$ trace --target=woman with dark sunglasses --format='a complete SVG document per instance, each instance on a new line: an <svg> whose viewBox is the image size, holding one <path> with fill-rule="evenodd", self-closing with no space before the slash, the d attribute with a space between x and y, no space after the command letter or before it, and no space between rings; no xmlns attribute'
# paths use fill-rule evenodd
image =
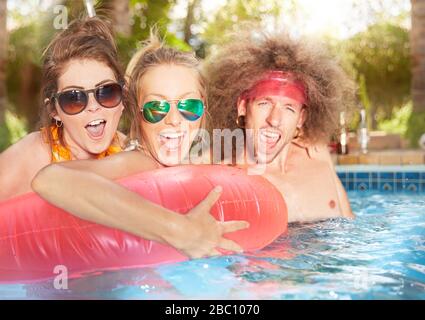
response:
<svg viewBox="0 0 425 320"><path fill-rule="evenodd" d="M30 183L37 172L50 163L81 159L99 159L122 151L125 136L117 131L118 124L124 109L123 94L124 74L118 62L117 52L111 29L105 22L97 18L75 20L68 29L58 34L51 42L44 54L42 96L44 101L41 111L41 130L28 135L0 155L0 201L31 191Z"/></svg>
<svg viewBox="0 0 425 320"><path fill-rule="evenodd" d="M243 221L232 221L224 222L216 221L209 211L221 195L220 187L214 188L203 201L186 215L180 215L147 201L138 195L117 184L113 180L144 171L181 164L188 155L206 121L205 85L199 69L199 63L193 53L186 53L163 46L156 36L152 36L141 51L136 54L128 66L130 107L133 114L131 133L133 151L121 153L98 161L82 160L50 165L39 172L32 183L33 189L49 202L83 219L119 229L141 237L170 245L192 258L219 254L217 248L238 252L242 250L239 245L223 236L226 233L248 228L248 223ZM60 96L54 98L60 100Z"/></svg>

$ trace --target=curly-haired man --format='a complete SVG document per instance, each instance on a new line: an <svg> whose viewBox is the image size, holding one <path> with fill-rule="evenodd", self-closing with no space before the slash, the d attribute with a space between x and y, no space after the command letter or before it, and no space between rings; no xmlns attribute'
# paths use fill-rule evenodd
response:
<svg viewBox="0 0 425 320"><path fill-rule="evenodd" d="M208 97L212 128L236 130L242 127L245 139L245 145L242 158L246 161L241 166L252 167L259 164L265 165L264 176L272 182L283 194L288 206L289 222L300 221L312 221L335 217L353 217L345 190L335 172L327 146L328 139L336 131L340 112L352 103L354 94L354 88L352 83L335 60L321 47L305 39L294 40L286 34L271 35L257 31L236 36L231 42L219 48L206 65L206 75L209 82Z"/></svg>

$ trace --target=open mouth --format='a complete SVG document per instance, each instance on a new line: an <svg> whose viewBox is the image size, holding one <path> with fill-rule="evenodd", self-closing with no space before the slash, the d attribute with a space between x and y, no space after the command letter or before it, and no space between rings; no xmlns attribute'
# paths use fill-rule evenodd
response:
<svg viewBox="0 0 425 320"><path fill-rule="evenodd" d="M102 119L96 119L98 120L94 120L88 123L85 127L90 137L94 139L98 139L102 137L104 133L104 131L106 124L106 120Z"/></svg>
<svg viewBox="0 0 425 320"><path fill-rule="evenodd" d="M267 149L271 149L277 145L281 138L281 133L267 129L260 129L259 136L259 140L261 144L265 145Z"/></svg>
<svg viewBox="0 0 425 320"><path fill-rule="evenodd" d="M168 151L174 151L178 150L181 146L183 142L185 136L185 132L161 132L159 135L159 139L162 146L164 146L167 150Z"/></svg>

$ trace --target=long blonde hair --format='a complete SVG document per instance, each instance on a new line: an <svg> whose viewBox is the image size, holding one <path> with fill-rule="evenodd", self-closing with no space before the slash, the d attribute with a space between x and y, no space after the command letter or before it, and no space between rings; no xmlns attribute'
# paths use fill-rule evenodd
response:
<svg viewBox="0 0 425 320"><path fill-rule="evenodd" d="M206 82L201 70L199 61L193 52L185 52L166 46L160 39L155 31L151 31L149 39L143 42L142 48L137 52L133 56L127 67L126 76L128 83L129 106L132 118L129 138L134 141L136 138L140 143L144 140L141 127L142 117L138 100L141 92L141 80L148 70L156 66L163 65L173 65L184 66L197 72L199 81L200 93L207 109L207 103ZM206 128L206 116L203 116L201 122L201 129Z"/></svg>

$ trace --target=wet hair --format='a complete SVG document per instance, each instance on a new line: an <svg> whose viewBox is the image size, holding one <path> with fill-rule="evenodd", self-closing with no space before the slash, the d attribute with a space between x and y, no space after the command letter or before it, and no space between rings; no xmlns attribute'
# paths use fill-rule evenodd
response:
<svg viewBox="0 0 425 320"><path fill-rule="evenodd" d="M144 140L141 124L143 120L140 110L141 108L139 98L142 92L141 81L148 70L157 66L166 65L172 65L183 66L195 71L198 75L200 95L204 101L206 109L207 105L206 83L200 67L200 62L193 52L185 52L166 46L160 39L156 31L152 30L149 38L143 42L140 50L134 55L129 63L126 71L126 75L129 86L129 107L132 118L130 132L130 139L133 140L137 139L142 144ZM206 110L205 114L201 121L201 128L206 127Z"/></svg>
<svg viewBox="0 0 425 320"><path fill-rule="evenodd" d="M232 130L236 129L237 107L237 100L243 92L250 88L269 71L280 71L293 73L296 79L302 82L306 90L306 117L301 132L300 138L307 142L312 143L320 141L327 141L339 125L339 114L354 102L354 84L347 76L334 57L330 56L322 46L308 39L302 38L295 40L285 33L271 34L257 30L237 35L227 44L218 49L217 53L208 59L205 70L208 81L209 108L212 119L211 127L221 129L228 128Z"/></svg>
<svg viewBox="0 0 425 320"><path fill-rule="evenodd" d="M43 55L42 78L42 98L43 102L40 112L40 128L47 128L56 122L53 118L56 112L55 105L51 100L52 96L58 92L58 81L68 63L78 59L94 60L106 64L113 72L116 78L117 82L124 83L125 79L123 70L119 62L116 46L112 29L109 23L97 17L89 18L88 17L77 19L70 23L67 29L57 34L47 47ZM53 139L50 130L46 130L47 141L52 145ZM63 135L63 129L61 126L58 131L60 141L64 146ZM46 99L49 99L46 104Z"/></svg>

